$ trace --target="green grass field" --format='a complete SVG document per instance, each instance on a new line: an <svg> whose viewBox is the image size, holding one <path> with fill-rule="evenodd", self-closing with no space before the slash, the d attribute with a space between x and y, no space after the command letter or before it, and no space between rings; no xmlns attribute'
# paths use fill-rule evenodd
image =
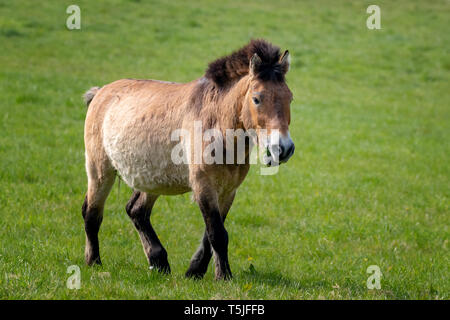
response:
<svg viewBox="0 0 450 320"><path fill-rule="evenodd" d="M449 1L286 1L192 1L109 1L109 5L91 1L0 1L0 299L450 299L449 240L450 72L450 33L448 22L450 7ZM286 80L294 94L290 132L296 144L296 155L273 176L261 176L254 167L239 190L226 224L230 235L229 256L234 278L230 282L215 282L211 266L203 281L185 280L184 273L205 229L200 211L188 195L158 199L151 220L169 254L173 274L165 277L149 270L138 236L123 208L132 192L125 184L115 185L107 203L99 240L104 267L87 268L84 264L84 230L81 207L86 189L84 162L83 128L86 109L80 96L91 86L102 85L121 78L148 78L185 82L202 76L207 63L244 45L251 38L264 38L292 53L292 66ZM68 31L66 7L77 3L81 9L81 30ZM381 9L381 30L367 30L367 5L376 3ZM378 265L382 271L381 290L367 290L367 266ZM81 266L81 290L66 289L67 266Z"/></svg>

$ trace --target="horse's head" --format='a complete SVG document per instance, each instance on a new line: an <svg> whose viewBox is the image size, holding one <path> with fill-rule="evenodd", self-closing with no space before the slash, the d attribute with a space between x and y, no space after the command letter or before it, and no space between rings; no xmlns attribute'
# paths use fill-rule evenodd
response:
<svg viewBox="0 0 450 320"><path fill-rule="evenodd" d="M295 147L289 133L290 115L290 106L293 96L285 81L285 75L289 69L290 61L289 52L285 50L284 54L279 57L278 61L267 62L262 60L255 52L250 60L249 71L249 84L242 111L242 118L245 129L258 129L259 144L265 149L268 164L273 165L279 163L287 162L294 152Z"/></svg>

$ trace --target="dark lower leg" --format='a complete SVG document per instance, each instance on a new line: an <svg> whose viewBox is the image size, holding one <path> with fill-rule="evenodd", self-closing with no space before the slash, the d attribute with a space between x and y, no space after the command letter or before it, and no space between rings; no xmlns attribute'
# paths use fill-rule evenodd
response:
<svg viewBox="0 0 450 320"><path fill-rule="evenodd" d="M150 266L155 267L159 272L170 273L170 266L167 257L167 253L158 238L150 222L150 216L153 205L157 197L152 196L141 192L135 191L132 196L126 208L127 213L130 217L139 235Z"/></svg>
<svg viewBox="0 0 450 320"><path fill-rule="evenodd" d="M209 242L207 230L205 230L201 243L194 255L192 256L189 268L186 273L186 276L200 279L203 277L207 270L209 262L213 254L213 251L210 242ZM221 198L220 205L220 214L224 223L230 208L234 200L235 192L234 192Z"/></svg>
<svg viewBox="0 0 450 320"><path fill-rule="evenodd" d="M224 222L216 205L206 197L200 198L199 205L203 215L206 226L206 231L209 242L214 252L215 260L215 279L230 279L232 276L228 260L228 234L224 226Z"/></svg>
<svg viewBox="0 0 450 320"><path fill-rule="evenodd" d="M97 264L101 265L100 253L99 252L99 245L98 234L102 220L102 209L93 207L89 207L86 196L82 208L82 214L84 219L85 225L86 238L85 255L85 260L87 265Z"/></svg>
<svg viewBox="0 0 450 320"><path fill-rule="evenodd" d="M231 279L232 275L228 260L228 234L226 230L222 224L216 223L218 224L213 225L209 231L208 229L208 237L212 247L214 251L215 269L215 279Z"/></svg>
<svg viewBox="0 0 450 320"><path fill-rule="evenodd" d="M207 270L209 262L212 256L212 249L208 237L206 229L202 241L199 247L191 259L190 265L188 270L186 273L186 277L201 278L203 277Z"/></svg>

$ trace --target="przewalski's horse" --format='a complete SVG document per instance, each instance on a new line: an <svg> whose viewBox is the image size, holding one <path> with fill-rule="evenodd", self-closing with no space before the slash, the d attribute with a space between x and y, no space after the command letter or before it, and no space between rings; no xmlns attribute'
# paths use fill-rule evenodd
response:
<svg viewBox="0 0 450 320"><path fill-rule="evenodd" d="M85 124L85 151L88 188L82 211L86 234L85 260L88 265L100 264L98 233L102 220L105 201L118 174L134 191L126 207L126 211L137 229L150 266L162 272L171 272L166 251L159 240L150 222L152 208L159 195L176 195L191 191L201 210L206 227L200 246L192 258L185 276L199 278L204 276L213 253L215 258L215 279L232 278L228 260L228 234L224 226L225 219L234 199L236 191L249 171L249 150L245 150L245 164L197 164L189 163L175 164L171 159L171 153L175 143L171 138L171 132L180 128L192 131L194 121L201 121L203 130L215 128L223 132L227 129L262 129L279 131L278 152L280 162L286 162L294 152L294 144L289 135L291 92L285 82L285 75L289 69L290 60L288 50L281 54L280 49L263 40L252 40L249 44L230 55L210 63L205 75L201 78L188 83L176 83L151 80L122 79L104 86L92 88L84 95L88 108Z"/></svg>

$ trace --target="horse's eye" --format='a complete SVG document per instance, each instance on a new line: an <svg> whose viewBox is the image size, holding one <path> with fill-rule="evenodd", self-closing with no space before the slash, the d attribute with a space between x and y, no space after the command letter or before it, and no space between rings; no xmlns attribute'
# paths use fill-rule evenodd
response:
<svg viewBox="0 0 450 320"><path fill-rule="evenodd" d="M255 105L259 105L260 104L260 100L256 97L254 97L252 98Z"/></svg>

